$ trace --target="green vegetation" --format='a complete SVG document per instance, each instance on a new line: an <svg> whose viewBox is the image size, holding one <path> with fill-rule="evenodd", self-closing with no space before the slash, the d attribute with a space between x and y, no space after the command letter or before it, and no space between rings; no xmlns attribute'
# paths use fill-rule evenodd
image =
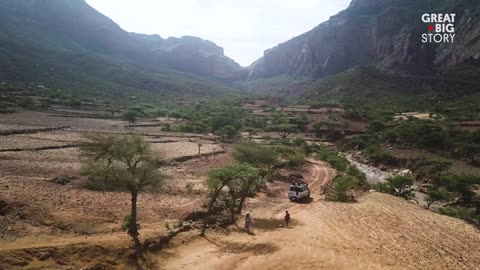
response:
<svg viewBox="0 0 480 270"><path fill-rule="evenodd" d="M128 234L134 241L137 252L140 252L141 247L138 236L137 211L137 200L139 193L149 189L159 187L162 183L163 176L158 172L160 164L150 151L148 146L141 137L132 135L122 136L100 135L94 135L88 137L89 142L85 143L80 150L91 159L83 169L84 174L88 176L90 180L100 183L100 186L111 189L126 191L131 194L131 210L128 220Z"/></svg>
<svg viewBox="0 0 480 270"><path fill-rule="evenodd" d="M427 194L427 207L430 208L430 207L434 202L439 201L445 201L449 199L449 194L445 188L432 187L428 189Z"/></svg>
<svg viewBox="0 0 480 270"><path fill-rule="evenodd" d="M247 163L255 167L263 169L270 172L273 167L279 163L280 154L273 146L265 145L261 145L253 143L246 144L239 144L235 145L234 150L234 156L236 160L240 162Z"/></svg>
<svg viewBox="0 0 480 270"><path fill-rule="evenodd" d="M449 170L453 163L449 160L429 158L420 159L412 160L407 164L408 168L412 170L417 175L417 179L431 179L437 183L441 176Z"/></svg>
<svg viewBox="0 0 480 270"><path fill-rule="evenodd" d="M353 194L347 194L347 192L355 187L355 180L353 177L349 176L340 176L336 178L335 177L334 186L334 195L333 200L342 202L353 201Z"/></svg>
<svg viewBox="0 0 480 270"><path fill-rule="evenodd" d="M256 192L261 186L263 182L259 177L258 170L250 165L242 164L233 164L222 168L210 170L208 174L207 185L209 192L208 196L209 200L207 216L211 215L215 204L224 187L228 187L228 196L227 200L229 205L229 209L233 218L235 213L238 213L242 208L244 199L249 196L254 196ZM205 218L202 228L201 235L204 236L206 231L207 219ZM241 200L237 203L237 199Z"/></svg>
<svg viewBox="0 0 480 270"><path fill-rule="evenodd" d="M311 89L305 92L303 98L313 104L324 103L351 105L357 107L361 104L383 110L415 111L421 108L435 112L440 111L461 117L470 116L480 119L480 113L478 97L469 95L473 89L478 89L479 83L476 77L478 73L477 69L473 66L471 75L460 80L459 78L463 72L469 68L465 66L461 67L456 70L445 70L441 77L433 77L429 78L423 77L403 76L385 73L372 66L356 66L344 72L327 77L310 85L306 85L306 89ZM462 109L455 113L458 108Z"/></svg>
<svg viewBox="0 0 480 270"><path fill-rule="evenodd" d="M376 164L383 163L388 163L393 157L391 153L385 150L376 145L372 145L365 148L362 152L362 154L366 157L372 162Z"/></svg>
<svg viewBox="0 0 480 270"><path fill-rule="evenodd" d="M325 145L320 145L315 149L316 157L318 160L326 161L341 174L332 181L334 187L327 187L326 192L328 201L329 200L346 202L344 201L353 201L354 199L353 193L349 193L350 189L368 190L370 186L367 181L367 176L354 165L349 162L347 158L342 155L333 148Z"/></svg>

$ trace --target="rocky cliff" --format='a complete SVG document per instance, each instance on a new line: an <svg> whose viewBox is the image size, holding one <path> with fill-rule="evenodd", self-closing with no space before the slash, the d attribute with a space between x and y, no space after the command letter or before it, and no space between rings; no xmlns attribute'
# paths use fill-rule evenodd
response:
<svg viewBox="0 0 480 270"><path fill-rule="evenodd" d="M339 13L310 31L266 51L264 56L247 68L250 78L268 78L280 75L301 76L319 78L332 74L337 74L355 66L374 65L385 71L414 74L423 73L431 73L435 67L450 67L465 63L480 64L480 2L473 0L353 0L347 9ZM455 31L455 42L439 44L433 43L422 43L421 34L427 32L427 25L421 21L422 13L456 13Z"/></svg>
<svg viewBox="0 0 480 270"><path fill-rule="evenodd" d="M241 68L237 63L224 55L223 49L212 42L194 37L171 38L165 39L157 35L146 35L129 33L120 28L116 23L91 7L83 0L1 0L0 5L0 37L19 43L23 43L44 49L57 50L86 50L98 54L125 60L139 64L155 67L168 68L218 79L230 80L235 78Z"/></svg>

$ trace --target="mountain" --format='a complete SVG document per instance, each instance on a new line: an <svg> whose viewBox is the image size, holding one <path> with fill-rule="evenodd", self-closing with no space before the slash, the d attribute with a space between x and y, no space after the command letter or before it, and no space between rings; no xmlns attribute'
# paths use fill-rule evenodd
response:
<svg viewBox="0 0 480 270"><path fill-rule="evenodd" d="M247 68L250 79L269 78L285 75L291 76L306 77L317 79L340 73L356 66L374 66L380 70L390 73L409 75L433 76L437 68L454 68L463 64L480 65L480 2L475 0L353 0L347 9L339 13L310 31L277 46L264 52L264 56ZM427 25L421 21L421 16L425 13L456 13L455 30L455 42L439 44L431 43L422 44L422 34L427 32Z"/></svg>
<svg viewBox="0 0 480 270"><path fill-rule="evenodd" d="M222 48L212 42L195 37L168 38L164 39L157 35L145 35L126 32L114 22L91 7L83 0L1 0L0 5L0 68L0 81L43 83L53 87L73 88L84 91L91 91L94 87L96 92L107 91L135 93L166 93L174 95L195 94L225 94L227 87L221 81L231 81L237 77L241 67L231 59L225 56Z"/></svg>

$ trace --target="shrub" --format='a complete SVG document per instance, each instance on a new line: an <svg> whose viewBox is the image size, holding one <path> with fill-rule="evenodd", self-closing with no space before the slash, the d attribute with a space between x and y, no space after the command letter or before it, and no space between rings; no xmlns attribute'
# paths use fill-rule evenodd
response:
<svg viewBox="0 0 480 270"><path fill-rule="evenodd" d="M443 208L439 208L439 213L445 215L462 219L479 226L480 222L480 215L476 214L476 212L474 208L463 208L445 207L441 207Z"/></svg>
<svg viewBox="0 0 480 270"><path fill-rule="evenodd" d="M409 197L411 193L409 189L414 182L414 180L411 176L405 175L396 175L398 176L394 176L387 179L387 185L394 190L395 190L395 194L399 195L403 197Z"/></svg>
<svg viewBox="0 0 480 270"><path fill-rule="evenodd" d="M298 137L296 137L293 141L294 144L298 146L306 145L307 144L305 139Z"/></svg>
<svg viewBox="0 0 480 270"><path fill-rule="evenodd" d="M353 195L349 195L347 192L353 188L354 188L355 184L355 180L353 177L345 176L338 176L334 181L334 200L342 202L353 201Z"/></svg>
<svg viewBox="0 0 480 270"><path fill-rule="evenodd" d="M133 110L129 110L125 112L122 117L123 119L131 124L132 124L136 123L139 116L139 113Z"/></svg>
<svg viewBox="0 0 480 270"><path fill-rule="evenodd" d="M431 204L432 204L437 201L441 201L446 200L449 198L449 194L446 189L442 188L432 187L428 189L427 194L427 199L426 197L427 203L427 207L430 208Z"/></svg>
<svg viewBox="0 0 480 270"><path fill-rule="evenodd" d="M327 158L327 162L334 168L338 171L343 172L345 172L347 169L348 164L349 166L349 161L344 157L342 156L337 155L333 156L330 156Z"/></svg>
<svg viewBox="0 0 480 270"><path fill-rule="evenodd" d="M434 179L436 182L444 172L448 171L452 164L452 162L447 160L441 159L426 158L410 162L407 167L412 170L419 176L423 178L425 177Z"/></svg>
<svg viewBox="0 0 480 270"><path fill-rule="evenodd" d="M251 165L256 167L260 167L264 166L269 172L273 166L277 164L279 157L279 152L275 150L272 146L264 145L260 145L253 143L247 144L239 144L235 145L234 150L234 156L237 161L247 163Z"/></svg>
<svg viewBox="0 0 480 270"><path fill-rule="evenodd" d="M375 163L388 163L393 157L391 153L385 150L384 150L377 146L368 146L363 152L362 150L362 154L366 156L369 160Z"/></svg>
<svg viewBox="0 0 480 270"><path fill-rule="evenodd" d="M368 189L370 186L367 181L367 179L366 174L359 170L356 166L351 164L352 165L349 165L347 169L346 174L355 178L356 180L356 186L361 188L364 190Z"/></svg>
<svg viewBox="0 0 480 270"><path fill-rule="evenodd" d="M292 168L294 168L302 165L305 164L305 157L303 153L299 151L296 151L292 154L287 156L287 167Z"/></svg>
<svg viewBox="0 0 480 270"><path fill-rule="evenodd" d="M442 185L446 187L448 191L459 193L461 195L464 202L469 203L472 199L473 195L475 194L473 190L478 185L480 185L480 176L473 175L467 174L458 174L454 175L448 175L442 176L440 181Z"/></svg>
<svg viewBox="0 0 480 270"><path fill-rule="evenodd" d="M321 145L317 151L317 158L323 161L327 161L327 159L331 156L335 156L338 154L337 151L334 150L327 146Z"/></svg>
<svg viewBox="0 0 480 270"><path fill-rule="evenodd" d="M388 183L382 182L380 183L376 183L372 185L372 188L377 191L382 193L393 194L395 193L395 191Z"/></svg>

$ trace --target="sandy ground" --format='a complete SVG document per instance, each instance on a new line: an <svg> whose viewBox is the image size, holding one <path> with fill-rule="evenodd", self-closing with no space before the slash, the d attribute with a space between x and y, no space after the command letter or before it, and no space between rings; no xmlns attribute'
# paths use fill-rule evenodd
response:
<svg viewBox="0 0 480 270"><path fill-rule="evenodd" d="M357 203L348 204L322 201L317 195L310 204L299 204L284 202L265 210L253 210L255 235L249 235L239 229L227 236L210 234L205 238L185 235L175 241L174 247L159 255L160 269L276 269L457 269L479 269L480 261L480 234L475 228L460 220L436 214L399 198L379 193L370 193L361 197ZM332 170L318 164L309 179L313 181L313 194L318 194L319 182L333 177ZM293 225L287 229L282 221L285 209L289 210L293 219Z"/></svg>

